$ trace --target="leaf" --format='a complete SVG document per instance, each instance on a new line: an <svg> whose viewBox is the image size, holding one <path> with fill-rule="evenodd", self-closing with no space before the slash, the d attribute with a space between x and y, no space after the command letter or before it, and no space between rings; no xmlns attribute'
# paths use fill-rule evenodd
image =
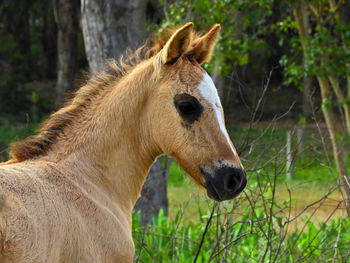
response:
<svg viewBox="0 0 350 263"><path fill-rule="evenodd" d="M322 101L322 107L321 105L322 109L331 109L331 101L329 99L325 98L323 98Z"/></svg>

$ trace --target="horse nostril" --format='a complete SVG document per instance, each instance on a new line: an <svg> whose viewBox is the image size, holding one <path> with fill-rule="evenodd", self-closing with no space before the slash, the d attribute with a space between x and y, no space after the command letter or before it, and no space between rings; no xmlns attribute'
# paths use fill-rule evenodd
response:
<svg viewBox="0 0 350 263"><path fill-rule="evenodd" d="M236 190L240 185L242 180L242 176L238 174L230 174L229 176L228 174L228 179L226 184L225 187L227 191L231 192Z"/></svg>
<svg viewBox="0 0 350 263"><path fill-rule="evenodd" d="M246 177L245 172L243 169L235 168L226 168L226 172L223 174L224 178L224 191L231 192L235 192L239 190L243 186L244 189L246 182ZM244 187L243 185L244 183Z"/></svg>

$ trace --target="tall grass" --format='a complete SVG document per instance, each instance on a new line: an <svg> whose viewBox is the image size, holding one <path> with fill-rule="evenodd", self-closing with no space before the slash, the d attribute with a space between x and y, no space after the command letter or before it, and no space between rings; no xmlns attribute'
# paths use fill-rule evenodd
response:
<svg viewBox="0 0 350 263"><path fill-rule="evenodd" d="M307 222L303 231L295 230L288 234L288 220L278 215L266 216L262 210L257 208L253 214L248 211L237 219L230 211L224 211L219 205L214 209L214 213L211 221L207 221L210 215L202 215L198 224L191 222L185 224L180 211L172 222L161 213L155 218L152 226L142 229L140 215L135 215L133 219L133 235L136 246L136 251L134 262L266 262L347 262L350 258L350 219L338 218L326 223L315 225L311 220ZM209 227L204 238L200 251L199 250L201 239L208 222Z"/></svg>

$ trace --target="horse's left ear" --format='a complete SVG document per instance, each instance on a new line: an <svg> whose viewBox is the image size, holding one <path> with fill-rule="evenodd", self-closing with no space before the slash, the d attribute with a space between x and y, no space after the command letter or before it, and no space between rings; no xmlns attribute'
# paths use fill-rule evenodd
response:
<svg viewBox="0 0 350 263"><path fill-rule="evenodd" d="M211 59L211 55L216 43L217 39L218 39L221 27L220 24L215 24L210 30L207 34L200 38L196 40L192 43L193 49L193 58L200 64L207 62Z"/></svg>
<svg viewBox="0 0 350 263"><path fill-rule="evenodd" d="M168 41L163 48L162 53L162 62L165 64L171 64L175 63L178 59L187 49L188 48L191 41L191 33L193 28L193 24L194 23L190 22L184 25L175 32Z"/></svg>

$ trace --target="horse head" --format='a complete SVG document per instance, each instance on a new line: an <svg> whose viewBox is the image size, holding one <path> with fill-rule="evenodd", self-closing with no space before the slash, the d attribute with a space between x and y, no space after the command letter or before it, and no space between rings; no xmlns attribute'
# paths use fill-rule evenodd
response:
<svg viewBox="0 0 350 263"><path fill-rule="evenodd" d="M151 106L154 113L152 123L154 137L163 152L175 158L181 167L200 185L205 187L209 196L218 201L232 199L242 192L247 183L246 174L236 151L225 128L223 109L215 86L211 78L201 66L204 63L209 61L220 31L220 25L214 25L207 34L198 38L193 32L193 23L187 23L176 31L166 43L155 59L158 76L156 92L156 98Z"/></svg>

